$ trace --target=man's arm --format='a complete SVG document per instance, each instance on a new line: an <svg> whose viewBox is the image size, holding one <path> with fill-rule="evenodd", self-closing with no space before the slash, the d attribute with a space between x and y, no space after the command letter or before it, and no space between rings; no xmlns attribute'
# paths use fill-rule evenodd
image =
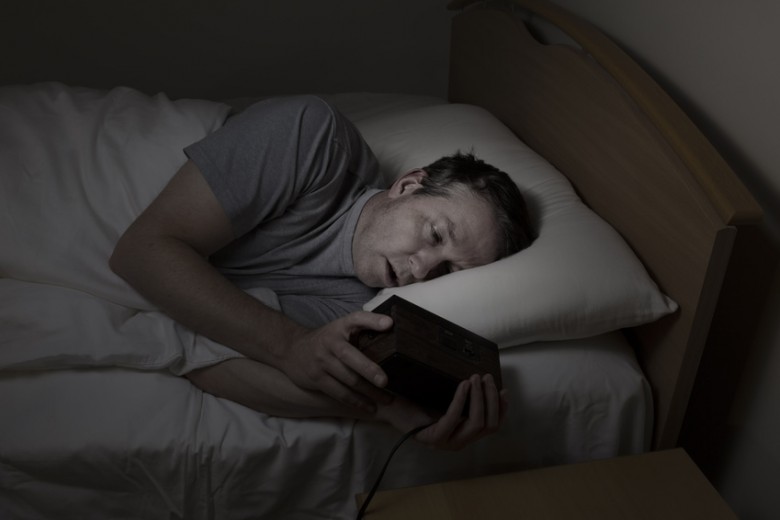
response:
<svg viewBox="0 0 780 520"><path fill-rule="evenodd" d="M237 358L221 362L216 365L194 370L185 375L193 384L205 392L240 404L255 410L272 416L294 418L339 417L362 419L372 417L370 413L341 403L320 392L305 389L296 385L282 372L272 367L248 358Z"/></svg>
<svg viewBox="0 0 780 520"><path fill-rule="evenodd" d="M387 394L387 399L378 402L376 412L370 413L346 406L316 391L305 390L297 386L278 370L250 359L240 358L223 362L217 365L193 371L186 375L194 384L206 392L237 402L258 411L280 417L339 417L374 420L387 423L403 433L419 426L430 425L415 436L418 441L440 449L456 450L497 430L505 418L508 404L505 393L499 393L491 376L480 377L476 375L460 384L446 413L440 417L431 416L409 401ZM464 418L461 414L468 401L468 416Z"/></svg>
<svg viewBox="0 0 780 520"><path fill-rule="evenodd" d="M279 369L301 388L319 390L341 402L373 410L373 401L366 396L377 397L377 389L372 385L383 386L387 381L382 369L349 344L350 336L363 328L385 330L392 325L388 317L365 312L354 313L315 330L305 328L240 290L209 263L208 257L234 239L230 221L196 165L189 160L177 173L161 193L127 230L117 244L110 261L113 270L176 321L255 360Z"/></svg>

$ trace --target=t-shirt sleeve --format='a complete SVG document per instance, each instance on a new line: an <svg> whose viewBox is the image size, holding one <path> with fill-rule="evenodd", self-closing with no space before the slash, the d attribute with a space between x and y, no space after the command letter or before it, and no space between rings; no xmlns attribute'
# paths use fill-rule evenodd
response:
<svg viewBox="0 0 780 520"><path fill-rule="evenodd" d="M279 217L303 194L317 189L331 181L337 169L347 169L350 175L366 176L365 183L371 186L375 181L369 173L376 170L376 160L365 142L351 123L323 100L314 96L297 96L267 100L255 104L228 120L224 126L200 141L185 148L185 153L199 168L232 223L235 236L241 236L261 223Z"/></svg>

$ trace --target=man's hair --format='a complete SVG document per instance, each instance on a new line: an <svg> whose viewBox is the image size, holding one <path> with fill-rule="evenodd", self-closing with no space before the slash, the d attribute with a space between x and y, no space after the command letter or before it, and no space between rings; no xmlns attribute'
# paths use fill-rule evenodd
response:
<svg viewBox="0 0 780 520"><path fill-rule="evenodd" d="M518 187L506 173L474 156L474 153L457 153L444 157L423 168L427 175L421 181L422 187L414 192L416 195L448 197L459 186L464 187L488 202L493 209L503 241L503 246L498 257L508 256L529 246L535 238L535 234L526 202Z"/></svg>

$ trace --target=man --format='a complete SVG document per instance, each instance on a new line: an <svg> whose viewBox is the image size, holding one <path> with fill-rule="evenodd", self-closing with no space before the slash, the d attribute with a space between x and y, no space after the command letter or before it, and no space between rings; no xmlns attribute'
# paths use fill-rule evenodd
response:
<svg viewBox="0 0 780 520"><path fill-rule="evenodd" d="M111 255L111 268L178 322L247 356L187 374L191 381L205 390L270 414L289 417L339 416L378 419L405 431L421 424L435 423L416 437L421 441L444 448L457 448L497 429L507 405L490 378L473 377L459 386L449 411L437 420L409 403L382 391L388 376L349 342L360 329L385 330L393 325L389 317L358 310L377 288L408 284L487 263L526 246L531 238L521 194L507 176L471 156L457 155L403 175L388 189L383 189L374 155L351 123L321 99L307 95L260 102L227 121L224 127L184 150L189 159L161 193L127 230ZM241 290L254 286L266 287L278 293L282 313L268 307ZM470 395L469 418L461 421L461 413ZM485 172L480 180L467 172L475 167ZM495 211L496 202L511 210ZM457 183L447 179L456 170ZM504 189L492 189L497 181Z"/></svg>

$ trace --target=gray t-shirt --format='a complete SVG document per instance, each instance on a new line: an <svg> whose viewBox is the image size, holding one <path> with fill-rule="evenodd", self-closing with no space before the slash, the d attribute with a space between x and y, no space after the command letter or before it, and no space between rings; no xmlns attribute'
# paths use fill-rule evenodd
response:
<svg viewBox="0 0 780 520"><path fill-rule="evenodd" d="M359 308L376 293L355 278L352 256L352 239L358 218L366 201L382 188L376 158L353 124L322 99L311 95L264 100L229 119L223 127L184 150L187 156L197 165L231 221L237 239L214 255L210 260L241 288L266 287L278 294L283 312L303 325L318 326Z"/></svg>

